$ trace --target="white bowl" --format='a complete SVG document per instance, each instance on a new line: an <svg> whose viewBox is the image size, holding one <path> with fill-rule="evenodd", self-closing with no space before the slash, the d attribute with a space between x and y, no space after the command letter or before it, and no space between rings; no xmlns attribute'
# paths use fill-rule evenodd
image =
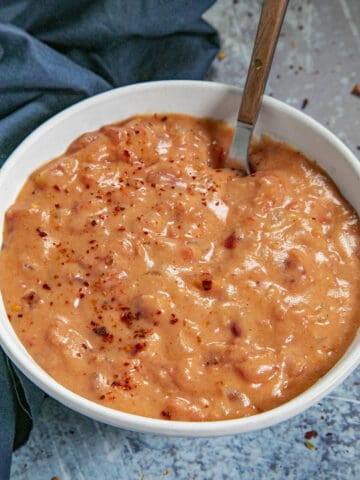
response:
<svg viewBox="0 0 360 480"><path fill-rule="evenodd" d="M5 212L15 200L19 191L31 172L42 164L63 152L73 139L83 133L136 114L157 112L162 113L178 112L198 116L224 119L230 123L234 123L239 103L240 90L230 86L208 82L180 81L164 81L141 84L112 90L81 102L57 115L35 130L12 154L0 172L0 232L2 232ZM360 362L360 335L358 334L344 355L330 371L306 391L292 400L272 410L246 418L209 422L180 422L147 418L110 409L88 400L68 390L58 383L37 365L19 340L7 318L3 304L0 300L0 343L6 353L24 374L48 394L72 409L95 419L115 426L138 431L184 436L211 436L240 433L259 429L278 423L299 413L318 401L348 376ZM318 163L332 177L345 197L360 214L360 196L358 192L360 177L360 165L355 156L331 133L318 123L297 110L269 97L264 97L263 104L256 128L256 135L266 133L280 140L284 140Z"/></svg>

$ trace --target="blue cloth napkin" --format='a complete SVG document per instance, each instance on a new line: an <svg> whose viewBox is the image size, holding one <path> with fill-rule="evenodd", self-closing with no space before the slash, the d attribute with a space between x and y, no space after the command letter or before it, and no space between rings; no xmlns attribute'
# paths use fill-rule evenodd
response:
<svg viewBox="0 0 360 480"><path fill-rule="evenodd" d="M204 77L219 47L218 38L214 29L201 19L201 15L213 4L213 0L0 0L0 167L15 147L36 127L53 114L82 99L114 87L137 82L161 79L200 79ZM15 368L0 348L0 480L9 479L12 450L26 441L45 394L38 389Z"/></svg>

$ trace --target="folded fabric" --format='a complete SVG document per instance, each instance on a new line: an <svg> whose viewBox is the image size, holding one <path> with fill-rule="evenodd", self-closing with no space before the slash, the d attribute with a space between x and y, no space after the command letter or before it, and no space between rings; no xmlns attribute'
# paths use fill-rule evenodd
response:
<svg viewBox="0 0 360 480"><path fill-rule="evenodd" d="M0 167L15 147L35 128L46 119L66 107L82 99L114 87L137 82L161 79L200 79L204 77L219 47L217 33L200 17L212 4L215 0L131 0L60 0L2 0L0 4ZM19 372L0 349L0 480L9 479L12 449L21 445L28 437L34 419L45 395Z"/></svg>

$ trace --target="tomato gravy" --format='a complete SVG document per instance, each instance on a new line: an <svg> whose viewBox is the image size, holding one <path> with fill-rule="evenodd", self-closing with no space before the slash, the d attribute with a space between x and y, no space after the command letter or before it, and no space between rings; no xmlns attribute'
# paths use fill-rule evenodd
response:
<svg viewBox="0 0 360 480"><path fill-rule="evenodd" d="M298 395L325 374L343 354L359 327L360 295L360 219L339 193L333 182L301 153L265 137L252 147L251 160L255 173L245 177L241 172L221 167L230 144L232 130L222 122L172 114L134 117L86 134L74 141L65 153L35 171L27 181L13 206L7 210L3 245L0 257L0 287L10 322L33 359L57 381L83 397L115 409L155 418L196 421L219 420L252 415L275 407Z"/></svg>

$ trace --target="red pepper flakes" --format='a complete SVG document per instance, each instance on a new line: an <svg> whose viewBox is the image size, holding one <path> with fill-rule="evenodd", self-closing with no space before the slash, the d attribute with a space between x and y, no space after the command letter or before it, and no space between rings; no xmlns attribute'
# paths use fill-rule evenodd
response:
<svg viewBox="0 0 360 480"><path fill-rule="evenodd" d="M127 311L129 312L123 314L121 317L121 321L124 322L129 328L133 323L134 321L139 319L141 314L137 313L134 315L131 311ZM126 307L121 307L124 308L129 309Z"/></svg>
<svg viewBox="0 0 360 480"><path fill-rule="evenodd" d="M114 259L112 254L108 254L105 258L105 263L107 266L111 266L113 264L114 260Z"/></svg>
<svg viewBox="0 0 360 480"><path fill-rule="evenodd" d="M230 326L231 333L235 336L233 337L241 337L241 329L237 323L233 322L232 322Z"/></svg>
<svg viewBox="0 0 360 480"><path fill-rule="evenodd" d="M151 334L151 329L142 329L144 328L136 330L135 330L134 334L134 338L146 338L146 336Z"/></svg>
<svg viewBox="0 0 360 480"><path fill-rule="evenodd" d="M45 290L49 290L47 291L51 290L51 288L46 282L45 284L43 284L42 288Z"/></svg>
<svg viewBox="0 0 360 480"><path fill-rule="evenodd" d="M205 291L207 291L211 290L212 286L212 281L210 280L203 280L202 282L202 286Z"/></svg>
<svg viewBox="0 0 360 480"><path fill-rule="evenodd" d="M161 416L166 419L170 420L171 418L171 413L167 410L162 410L161 412Z"/></svg>
<svg viewBox="0 0 360 480"><path fill-rule="evenodd" d="M97 224L96 220L92 220L91 223L92 226L96 226Z"/></svg>
<svg viewBox="0 0 360 480"><path fill-rule="evenodd" d="M100 400L104 400L105 399L105 395L101 395L99 398Z"/></svg>
<svg viewBox="0 0 360 480"><path fill-rule="evenodd" d="M113 340L113 335L107 331L106 327L105 326L102 326L98 327L94 327L93 330L94 333L102 337L104 341L111 343Z"/></svg>
<svg viewBox="0 0 360 480"><path fill-rule="evenodd" d="M117 205L117 206L114 207L114 212L118 213L125 210L125 207L122 207Z"/></svg>
<svg viewBox="0 0 360 480"><path fill-rule="evenodd" d="M171 314L170 323L173 324L174 324L178 322L178 319L174 313Z"/></svg>
<svg viewBox="0 0 360 480"><path fill-rule="evenodd" d="M28 304L28 305L32 306L36 301L36 295L35 291L32 290L22 296L22 300L25 300Z"/></svg>
<svg viewBox="0 0 360 480"><path fill-rule="evenodd" d="M38 227L37 229L36 227L36 231L41 238L46 237L47 237L47 233L43 231Z"/></svg>
<svg viewBox="0 0 360 480"><path fill-rule="evenodd" d="M228 249L234 249L236 245L236 240L235 233L233 232L225 239L224 243L224 247Z"/></svg>
<svg viewBox="0 0 360 480"><path fill-rule="evenodd" d="M131 381L131 377L127 376L121 380L114 380L111 385L113 387L119 387L126 391L128 391L132 389L132 387L130 383Z"/></svg>
<svg viewBox="0 0 360 480"><path fill-rule="evenodd" d="M131 355L135 355L140 352L144 350L146 348L147 344L146 342L141 342L143 343L136 343L136 344L132 346L130 351Z"/></svg>
<svg viewBox="0 0 360 480"><path fill-rule="evenodd" d="M106 327L102 326L100 327L96 327L93 329L94 333L95 333L101 336L105 336L107 333Z"/></svg>
<svg viewBox="0 0 360 480"><path fill-rule="evenodd" d="M317 431L313 430L309 431L308 431L304 434L304 438L308 440L312 438L316 438L318 435Z"/></svg>

